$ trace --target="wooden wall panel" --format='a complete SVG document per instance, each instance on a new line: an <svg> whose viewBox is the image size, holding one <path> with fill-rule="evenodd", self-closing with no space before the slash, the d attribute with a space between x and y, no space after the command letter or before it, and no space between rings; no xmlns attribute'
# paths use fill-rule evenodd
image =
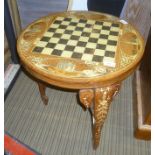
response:
<svg viewBox="0 0 155 155"><path fill-rule="evenodd" d="M144 38L144 39L146 43L149 32L151 23L151 1L149 0L126 0L126 1L121 14L121 18L124 19L136 27L140 32Z"/></svg>
<svg viewBox="0 0 155 155"><path fill-rule="evenodd" d="M150 31L151 23L151 4L150 0L126 0L124 7L121 14L121 18L127 21L136 27L144 38L144 39L146 46L144 55L139 69L135 74L133 82L133 93L134 91L133 97L133 101L134 101L133 105L136 106L135 116L134 120L135 130L135 137L141 139L150 140L151 138L151 87L151 79L150 77L151 73L150 69L151 63L151 35Z"/></svg>

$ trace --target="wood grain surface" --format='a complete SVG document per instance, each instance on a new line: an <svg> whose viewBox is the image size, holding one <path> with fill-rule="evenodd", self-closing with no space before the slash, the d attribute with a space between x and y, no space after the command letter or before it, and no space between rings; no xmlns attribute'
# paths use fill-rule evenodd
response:
<svg viewBox="0 0 155 155"><path fill-rule="evenodd" d="M120 17L123 19L127 20L130 23L135 26L144 38L145 42L146 43L148 36L151 24L151 1L149 0L126 0L125 4L124 6Z"/></svg>

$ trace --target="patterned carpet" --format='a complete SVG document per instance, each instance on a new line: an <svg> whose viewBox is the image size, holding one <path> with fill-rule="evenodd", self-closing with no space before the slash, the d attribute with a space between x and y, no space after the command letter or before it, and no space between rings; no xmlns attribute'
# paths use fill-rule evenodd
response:
<svg viewBox="0 0 155 155"><path fill-rule="evenodd" d="M95 151L92 148L91 120L90 114L87 110L85 113L77 101L77 92L67 91L59 89L52 88L47 88L47 94L49 97L49 103L47 107L43 105L39 95L37 84L22 72L5 102L5 130L24 143L28 145L35 150L39 152L43 155L150 155L150 141L146 141L138 140L133 137L133 127L132 84L132 77L130 77L125 81L123 83L120 93L116 97L111 105L108 117L103 127L101 140L99 148Z"/></svg>

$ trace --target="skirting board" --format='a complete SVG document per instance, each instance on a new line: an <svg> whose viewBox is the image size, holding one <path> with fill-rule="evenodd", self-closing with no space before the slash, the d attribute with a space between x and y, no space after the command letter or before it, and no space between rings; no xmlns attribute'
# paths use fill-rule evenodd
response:
<svg viewBox="0 0 155 155"><path fill-rule="evenodd" d="M147 119L145 118L143 118L143 109L144 111L142 104L143 106L142 92L141 82L142 83L141 77L139 69L138 72L137 70L134 76L133 84L134 88L135 91L133 92L135 93L134 98L134 102L135 100L134 105L135 103L137 107L136 108L136 114L137 116L133 119L138 119L134 122L136 122L134 135L137 139L150 140L151 138L151 125L147 124L146 124L145 120ZM150 113L149 116L147 117L150 117Z"/></svg>

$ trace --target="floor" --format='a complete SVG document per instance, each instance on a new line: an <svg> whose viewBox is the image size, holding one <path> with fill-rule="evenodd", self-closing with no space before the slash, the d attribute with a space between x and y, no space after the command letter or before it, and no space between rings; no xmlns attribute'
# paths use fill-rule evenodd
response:
<svg viewBox="0 0 155 155"><path fill-rule="evenodd" d="M77 100L77 91L69 91L53 88L51 87L47 88L47 94L49 97L49 102L47 106L44 106L40 98L38 90L37 84L33 81L26 75L22 72L5 102L5 130L17 138L21 141L42 154L43 155L113 155L150 155L150 141L146 141L140 140L135 139L133 135L134 130L133 127L133 116L132 93L132 77L130 77L125 81L123 83L120 93L116 97L111 105L108 117L103 127L101 140L99 148L95 151L92 148L91 120L90 114L88 111L84 112Z"/></svg>

